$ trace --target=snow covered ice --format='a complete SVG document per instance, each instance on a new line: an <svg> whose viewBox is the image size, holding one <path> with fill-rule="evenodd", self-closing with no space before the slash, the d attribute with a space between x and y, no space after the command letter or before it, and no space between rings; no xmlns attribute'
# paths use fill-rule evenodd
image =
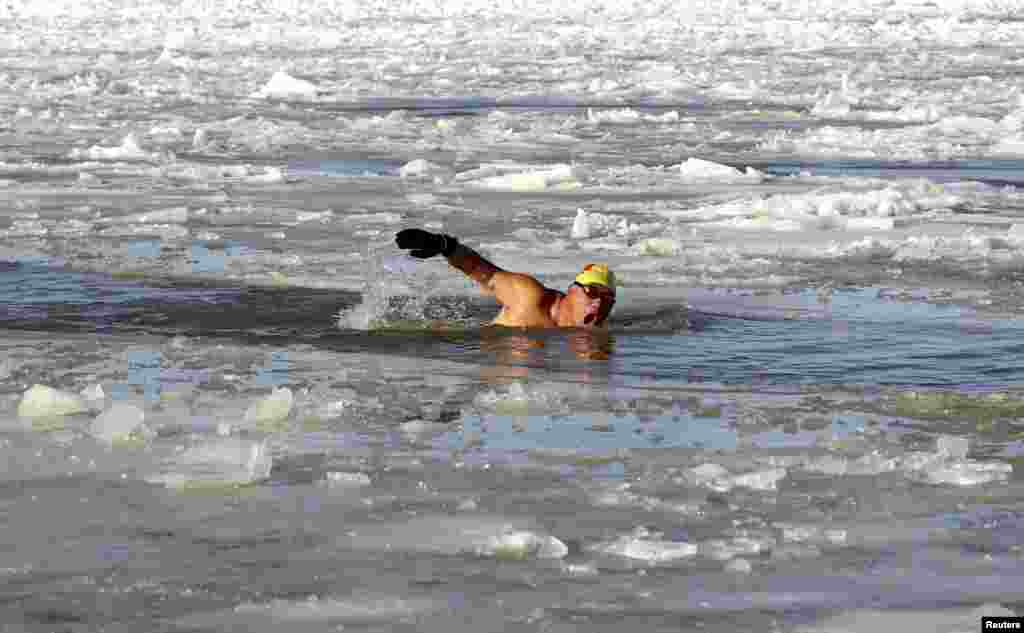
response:
<svg viewBox="0 0 1024 633"><path fill-rule="evenodd" d="M278 630L741 631L975 630L979 617L1022 612L1022 531L1024 231L1024 41L1019 0L800 0L492 2L274 0L243 3L13 0L0 7L0 493L3 511L0 620L15 630ZM494 331L495 302L439 259L417 261L394 248L393 233L408 226L452 234L501 265L563 289L586 262L607 262L622 281L609 333Z"/></svg>

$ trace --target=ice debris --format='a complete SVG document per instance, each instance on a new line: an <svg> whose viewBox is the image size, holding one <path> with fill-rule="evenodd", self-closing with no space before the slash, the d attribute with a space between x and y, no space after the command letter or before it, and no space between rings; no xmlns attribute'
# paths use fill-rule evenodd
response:
<svg viewBox="0 0 1024 633"><path fill-rule="evenodd" d="M49 418L75 414L87 411L86 403L81 397L73 393L56 389L40 384L35 384L24 393L17 409L18 416L24 418Z"/></svg>
<svg viewBox="0 0 1024 633"><path fill-rule="evenodd" d="M526 168L521 171L484 176L478 179L469 178L468 184L476 187L507 191L542 191L550 189L569 190L579 187L580 183L573 168L568 165L556 165L546 169L535 170ZM467 179L463 172L461 179Z"/></svg>
<svg viewBox="0 0 1024 633"><path fill-rule="evenodd" d="M158 158L157 154L147 152L140 147L135 134L127 134L118 147L106 147L95 145L87 149L74 148L70 153L70 158L76 160L115 161L154 161Z"/></svg>
<svg viewBox="0 0 1024 633"><path fill-rule="evenodd" d="M589 550L597 553L656 563L663 563L676 560L692 558L698 554L698 545L693 543L668 541L657 539L647 539L634 536L623 536L613 541L594 545Z"/></svg>
<svg viewBox="0 0 1024 633"><path fill-rule="evenodd" d="M758 183L765 179L765 175L757 170L750 167L743 171L731 166L697 158L689 158L679 165L679 172L684 182L699 183L737 183L741 182L750 183Z"/></svg>
<svg viewBox="0 0 1024 633"><path fill-rule="evenodd" d="M189 448L168 465L170 470L147 478L147 481L180 490L208 490L229 489L254 483L269 477L273 463L267 443L231 437L208 440Z"/></svg>
<svg viewBox="0 0 1024 633"><path fill-rule="evenodd" d="M265 85L252 96L257 98L272 99L301 99L312 100L317 96L318 90L316 85L308 81L296 78L283 71L277 71Z"/></svg>
<svg viewBox="0 0 1024 633"><path fill-rule="evenodd" d="M271 394L253 403L246 412L244 419L246 423L255 424L272 424L281 422L287 419L291 411L294 401L294 397L290 388L282 387L274 390Z"/></svg>
<svg viewBox="0 0 1024 633"><path fill-rule="evenodd" d="M895 456L886 456L879 452L874 452L854 458L830 455L810 460L802 466L807 470L835 476L848 475L874 475L890 472L902 471L908 479L925 483L969 486L1007 480L1013 469L1013 465L1002 462L984 462L966 458L970 445L965 438L942 436L937 441L936 452L917 451Z"/></svg>
<svg viewBox="0 0 1024 633"><path fill-rule="evenodd" d="M116 402L92 421L89 431L94 438L110 444L125 442L148 435L144 422L145 415L143 409L134 404L127 402Z"/></svg>
<svg viewBox="0 0 1024 633"><path fill-rule="evenodd" d="M370 477L364 473L354 472L328 471L325 475L324 484L331 488L348 488L366 486L372 483Z"/></svg>
<svg viewBox="0 0 1024 633"><path fill-rule="evenodd" d="M712 463L705 463L686 472L683 477L695 485L706 487L717 492L726 492L737 487L743 487L763 491L772 491L777 489L778 482L788 474L787 468L771 468L734 475L722 466Z"/></svg>

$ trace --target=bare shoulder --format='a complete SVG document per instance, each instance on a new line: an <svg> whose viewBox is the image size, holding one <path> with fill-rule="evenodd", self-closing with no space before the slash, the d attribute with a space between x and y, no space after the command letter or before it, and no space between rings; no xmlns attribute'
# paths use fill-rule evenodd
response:
<svg viewBox="0 0 1024 633"><path fill-rule="evenodd" d="M505 305L525 306L530 305L539 305L543 302L546 293L551 291L529 274L504 271L495 273L491 283L494 294L498 301Z"/></svg>

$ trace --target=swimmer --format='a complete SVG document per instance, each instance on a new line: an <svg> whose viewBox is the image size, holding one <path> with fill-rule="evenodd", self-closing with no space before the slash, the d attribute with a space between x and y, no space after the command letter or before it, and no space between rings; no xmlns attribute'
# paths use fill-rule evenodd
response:
<svg viewBox="0 0 1024 633"><path fill-rule="evenodd" d="M504 271L450 235L438 234L418 229L405 229L396 234L396 245L402 249L409 249L412 256L422 260L443 254L450 265L461 271L479 284L485 294L493 295L502 306L494 325L524 328L551 328L558 327L607 328L607 320L615 302L616 282L614 273L604 264L587 264L565 292L545 287L530 274Z"/></svg>

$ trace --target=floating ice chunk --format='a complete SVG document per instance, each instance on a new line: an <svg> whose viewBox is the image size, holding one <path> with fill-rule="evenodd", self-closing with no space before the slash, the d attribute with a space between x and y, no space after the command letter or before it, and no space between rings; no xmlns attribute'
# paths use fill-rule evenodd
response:
<svg viewBox="0 0 1024 633"><path fill-rule="evenodd" d="M786 543L804 543L836 545L845 545L849 539L847 530L839 528L827 528L820 525L788 524L779 524L782 541Z"/></svg>
<svg viewBox="0 0 1024 633"><path fill-rule="evenodd" d="M402 423L399 428L404 433L412 435L442 433L451 430L450 426L440 422L430 422L426 420L418 419Z"/></svg>
<svg viewBox="0 0 1024 633"><path fill-rule="evenodd" d="M100 222L111 222L145 224L152 223L169 223L182 224L187 223L189 218L188 209L185 207L172 207L174 208L161 209L133 214L124 216L105 218Z"/></svg>
<svg viewBox="0 0 1024 633"><path fill-rule="evenodd" d="M573 223L570 234L573 239L585 239L590 237L590 228L587 219L587 212L582 208L578 208Z"/></svg>
<svg viewBox="0 0 1024 633"><path fill-rule="evenodd" d="M578 208L570 233L572 239L586 239L611 233L626 236L633 232L636 227L630 224L627 219L622 217L591 212Z"/></svg>
<svg viewBox="0 0 1024 633"><path fill-rule="evenodd" d="M865 120L876 121L888 121L912 123L933 123L947 114L945 108L929 103L919 105L913 104L906 104L897 111L862 111L862 116Z"/></svg>
<svg viewBox="0 0 1024 633"><path fill-rule="evenodd" d="M509 385L507 392L503 393L491 390L478 394L473 403L483 409L489 409L500 415L521 415L543 411L549 412L563 408L565 394L560 392L556 388L546 389L541 386L533 387L529 390L523 387L522 383L516 382Z"/></svg>
<svg viewBox="0 0 1024 633"><path fill-rule="evenodd" d="M17 409L18 416L24 418L49 418L75 414L87 411L87 407L82 398L73 393L59 390L40 384L35 384L24 393Z"/></svg>
<svg viewBox="0 0 1024 633"><path fill-rule="evenodd" d="M971 486L1000 481L1007 481L1013 469L1011 464L996 462L981 462L973 460L953 459L931 459L920 465L912 464L908 471L909 478L935 484L947 484L959 486Z"/></svg>
<svg viewBox="0 0 1024 633"><path fill-rule="evenodd" d="M145 435L144 419L145 415L143 409L134 404L126 402L115 402L105 411L92 421L89 431L94 438L110 444L128 441L140 435Z"/></svg>
<svg viewBox="0 0 1024 633"><path fill-rule="evenodd" d="M317 97L318 89L316 85L308 81L296 78L283 71L277 71L265 85L252 96L267 99L273 98L280 99L304 99L311 100Z"/></svg>
<svg viewBox="0 0 1024 633"><path fill-rule="evenodd" d="M422 179L445 180L451 177L451 170L423 159L415 159L402 166L399 170L399 174L402 178L411 179Z"/></svg>
<svg viewBox="0 0 1024 633"><path fill-rule="evenodd" d="M558 559L565 557L568 552L567 546L555 537L525 526L514 525L493 517L474 515L431 516L378 525L367 531L352 533L338 537L346 547L431 552L451 555L468 554L509 559L541 558Z"/></svg>
<svg viewBox="0 0 1024 633"><path fill-rule="evenodd" d="M116 147L109 147L93 146L85 150L76 148L71 151L70 157L77 160L118 161L154 161L158 158L157 154L144 151L139 145L134 134L128 134L122 141L121 145Z"/></svg>
<svg viewBox="0 0 1024 633"><path fill-rule="evenodd" d="M1014 223L1009 228L1006 235L1007 239L1019 242L1024 242L1024 224L1018 223Z"/></svg>
<svg viewBox="0 0 1024 633"><path fill-rule="evenodd" d="M325 474L324 484L332 488L345 488L366 486L372 483L368 475L358 472L350 472L330 471Z"/></svg>
<svg viewBox="0 0 1024 633"><path fill-rule="evenodd" d="M4 231L0 231L0 236L7 237L37 237L49 234L50 229L37 219L32 219L28 220L17 220L13 221L11 227Z"/></svg>
<svg viewBox="0 0 1024 633"><path fill-rule="evenodd" d="M698 552L698 544L691 543L639 538L635 536L623 536L613 541L592 546L590 550L597 553L656 563L662 563L695 557Z"/></svg>
<svg viewBox="0 0 1024 633"><path fill-rule="evenodd" d="M899 462L894 458L888 458L878 452L873 452L854 459L830 455L810 461L803 468L809 471L833 475L875 475L887 472L891 472L898 468Z"/></svg>
<svg viewBox="0 0 1024 633"><path fill-rule="evenodd" d="M760 172L749 167L743 172L736 168L726 165L702 159L691 157L679 165L679 172L685 182L717 182L721 183L744 182L761 182L765 176Z"/></svg>
<svg viewBox="0 0 1024 633"><path fill-rule="evenodd" d="M169 126L162 126L158 125L150 128L149 133L152 140L159 143L171 144L180 142L184 140L184 134L180 128Z"/></svg>
<svg viewBox="0 0 1024 633"><path fill-rule="evenodd" d="M672 111L659 115L644 114L630 108L624 108L596 111L588 107L587 114L587 122L594 124L606 124L627 125L646 122L653 123L663 122L668 123L679 121L679 115L677 111Z"/></svg>
<svg viewBox="0 0 1024 633"><path fill-rule="evenodd" d="M332 221L335 217L335 214L332 210L328 209L320 212L300 212L296 213L295 220L296 223L316 222L326 224Z"/></svg>
<svg viewBox="0 0 1024 633"><path fill-rule="evenodd" d="M290 388L282 387L274 390L271 394L253 403L246 412L244 418L246 423L271 424L286 420L290 413L293 405L294 397Z"/></svg>
<svg viewBox="0 0 1024 633"><path fill-rule="evenodd" d="M752 538L746 537L738 537L731 539L714 539L700 543L697 550L700 554L709 558L722 561L729 560L741 555L754 555L759 553L763 550L770 550L775 544L775 539L771 537Z"/></svg>
<svg viewBox="0 0 1024 633"><path fill-rule="evenodd" d="M220 437L212 441L206 441L190 448L179 456L177 463L170 464L172 471L155 475L146 479L152 483L162 484L168 487L187 490L194 489L212 489L250 484L269 477L273 462L266 443L231 437ZM176 469L185 466L184 472Z"/></svg>
<svg viewBox="0 0 1024 633"><path fill-rule="evenodd" d="M386 224L397 224L402 222L402 214L385 212L373 213L349 214L345 216L346 222L355 223Z"/></svg>
<svg viewBox="0 0 1024 633"><path fill-rule="evenodd" d="M673 239L667 238L646 238L636 243L634 250L640 255L665 257L678 255L683 252L683 247L681 243Z"/></svg>
<svg viewBox="0 0 1024 633"><path fill-rule="evenodd" d="M689 470L685 476L689 480L696 485L707 485L714 481L729 476L729 471L720 465L712 463L706 463Z"/></svg>
<svg viewBox="0 0 1024 633"><path fill-rule="evenodd" d="M68 237L73 236L84 236L91 232L93 228L93 224L91 222L79 220L74 218L70 218L59 223L51 228L51 233L55 235Z"/></svg>
<svg viewBox="0 0 1024 633"><path fill-rule="evenodd" d="M786 468L773 468L771 469L761 470L734 476L729 483L736 487L745 487L757 490L765 491L776 490L778 482L789 474Z"/></svg>
<svg viewBox="0 0 1024 633"><path fill-rule="evenodd" d="M490 189L513 191L542 191L550 188L563 189L571 189L581 186L572 167L567 165L558 165L546 170L528 171L487 177L470 182L474 186Z"/></svg>
<svg viewBox="0 0 1024 633"><path fill-rule="evenodd" d="M741 558L733 558L724 567L725 571L733 573L748 574L752 572L752 565L748 560Z"/></svg>
<svg viewBox="0 0 1024 633"><path fill-rule="evenodd" d="M684 474L684 478L693 484L699 486L703 486L719 492L726 492L736 487L744 487L764 491L776 490L778 482L788 474L787 468L774 468L734 475L718 464L707 463L689 470Z"/></svg>
<svg viewBox="0 0 1024 633"><path fill-rule="evenodd" d="M947 135L954 136L960 136L964 135L973 136L990 136L997 131L998 123L990 119L979 117L973 117L961 115L943 118L933 126L933 128Z"/></svg>
<svg viewBox="0 0 1024 633"><path fill-rule="evenodd" d="M508 530L498 535L492 536L487 545L477 550L478 554L492 556L501 559L522 560L528 558L551 559L562 559L568 554L568 547L560 540L553 536L540 534L527 530Z"/></svg>
<svg viewBox="0 0 1024 633"><path fill-rule="evenodd" d="M258 174L251 174L245 177L245 181L252 184L273 184L280 183L285 181L285 176L283 170L277 167L271 166L267 166L263 168L263 172Z"/></svg>

